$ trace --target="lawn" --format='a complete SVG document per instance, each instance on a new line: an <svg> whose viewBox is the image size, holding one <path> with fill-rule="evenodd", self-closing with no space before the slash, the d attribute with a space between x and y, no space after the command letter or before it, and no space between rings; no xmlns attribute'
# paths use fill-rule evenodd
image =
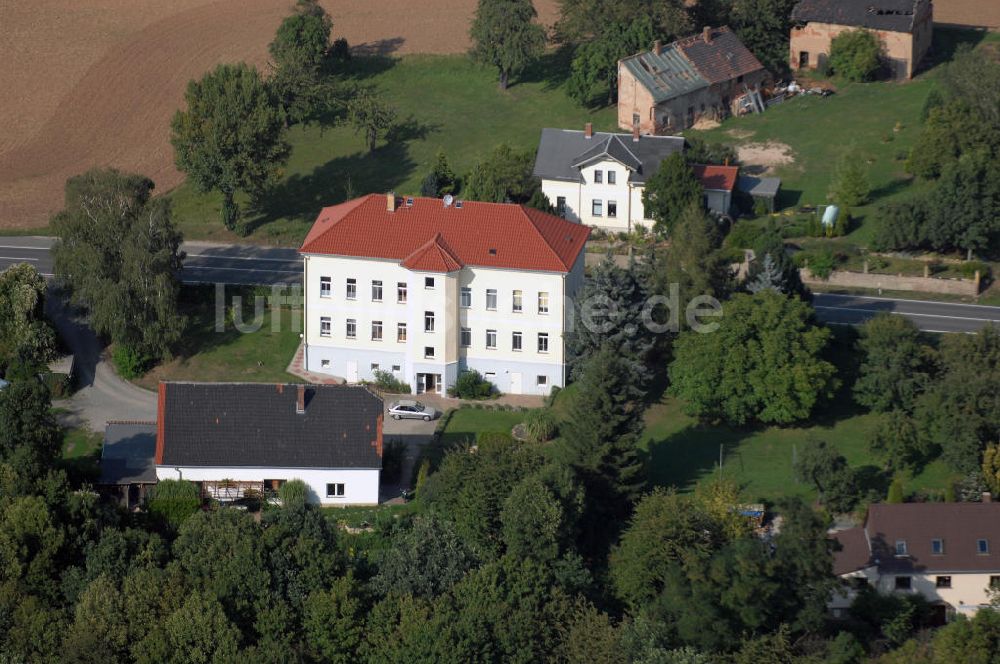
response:
<svg viewBox="0 0 1000 664"><path fill-rule="evenodd" d="M776 166L773 172L783 180L778 202L780 208L794 208L804 205L825 204L828 188L838 161L845 152L855 150L868 164L872 193L870 204L851 210L860 222L847 237L856 244L868 245L873 233L872 215L879 204L906 196L926 184L915 181L905 173L904 162L921 129L921 114L927 97L936 84L939 68L933 67L908 82L851 83L834 80L837 91L832 97L798 96L773 107L763 114L731 119L713 130L688 132L706 139L736 145L782 143L791 148L792 163ZM987 34L971 31L936 29L934 49L946 59L958 42L1000 42L1000 34Z"/></svg>
<svg viewBox="0 0 1000 664"><path fill-rule="evenodd" d="M157 366L135 382L143 387L154 390L159 380L186 381L280 382L301 382L298 378L285 372L297 349L300 341L302 312L284 308L264 311L259 330L244 333L236 329L230 316L225 316L224 331L216 331L215 296L212 287L187 286L182 289L180 312L188 317L188 325L172 360ZM232 304L232 295L242 295L245 314L243 320L249 325L253 320L253 289L230 288L227 292L227 303ZM292 324L295 319L299 322L297 327Z"/></svg>
<svg viewBox="0 0 1000 664"><path fill-rule="evenodd" d="M479 433L499 433L510 434L513 427L525 420L525 412L471 407L464 407L453 410L439 439L421 448L419 457L414 466L414 474L425 460L429 460L432 471L436 469L447 451L464 444L473 442ZM442 417L449 417L447 413Z"/></svg>
<svg viewBox="0 0 1000 664"><path fill-rule="evenodd" d="M100 477L99 463L103 441L103 435L86 429L78 428L68 428L63 430L62 465L66 470L70 477L76 481L94 482Z"/></svg>
<svg viewBox="0 0 1000 664"><path fill-rule="evenodd" d="M615 109L607 108L595 112L581 107L565 95L562 78L569 71L565 56L555 52L506 91L499 91L493 70L477 66L464 56L411 55L398 58L357 58L351 66L351 75L361 82L374 85L397 110L400 126L395 141L380 144L373 154L368 154L361 139L350 126L294 127L288 135L293 148L283 182L266 197L260 209L247 212L251 241L291 245L299 244L322 206L338 203L348 198L372 192L419 193L420 182L432 167L438 149L444 149L455 172L461 176L502 141L520 150L535 150L542 127L582 128L587 120L600 129L614 129ZM233 240L235 236L220 226L220 198L213 194L201 195L186 183L170 194L177 221L187 239Z"/></svg>

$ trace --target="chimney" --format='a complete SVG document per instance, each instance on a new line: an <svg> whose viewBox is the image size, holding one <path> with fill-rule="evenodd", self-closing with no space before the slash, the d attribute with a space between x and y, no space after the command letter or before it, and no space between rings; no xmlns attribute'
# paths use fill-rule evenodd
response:
<svg viewBox="0 0 1000 664"><path fill-rule="evenodd" d="M703 39L706 44L711 44L712 39L711 36L711 30L712 30L710 26L705 26L703 29Z"/></svg>
<svg viewBox="0 0 1000 664"><path fill-rule="evenodd" d="M584 130L586 140L587 139L591 139L593 135L593 126L591 122L586 122Z"/></svg>
<svg viewBox="0 0 1000 664"><path fill-rule="evenodd" d="M662 42L659 40L654 40L653 47L652 51L654 55L660 55L662 52Z"/></svg>
<svg viewBox="0 0 1000 664"><path fill-rule="evenodd" d="M982 493L981 499L982 503L991 503L992 501L992 496L991 492L987 491Z"/></svg>
<svg viewBox="0 0 1000 664"><path fill-rule="evenodd" d="M632 138L633 142L638 142L640 139L640 129L638 124L634 124L633 127Z"/></svg>
<svg viewBox="0 0 1000 664"><path fill-rule="evenodd" d="M305 385L297 385L297 392L296 413L300 415L305 414Z"/></svg>
<svg viewBox="0 0 1000 664"><path fill-rule="evenodd" d="M387 206L387 212L395 212L396 208L396 198L394 192L389 192L386 194Z"/></svg>

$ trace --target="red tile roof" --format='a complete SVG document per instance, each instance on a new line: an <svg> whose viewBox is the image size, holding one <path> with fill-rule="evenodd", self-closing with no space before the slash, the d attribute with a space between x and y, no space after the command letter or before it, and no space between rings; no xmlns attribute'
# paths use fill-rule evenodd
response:
<svg viewBox="0 0 1000 664"><path fill-rule="evenodd" d="M386 195L371 194L322 210L300 249L300 253L376 258L401 261L406 268L427 271L452 271L465 265L541 271L566 272L571 270L587 240L589 228L537 210L520 205L464 201L461 207L445 207L441 199L416 197L412 205L397 204L394 212L388 211Z"/></svg>
<svg viewBox="0 0 1000 664"><path fill-rule="evenodd" d="M742 76L763 70L763 66L753 54L726 25L709 31L709 41L705 41L703 32L678 40L675 44L709 84L713 84L732 80Z"/></svg>
<svg viewBox="0 0 1000 664"><path fill-rule="evenodd" d="M692 165L692 170L701 183L704 189L732 191L734 189L738 174L739 169L735 166L705 165Z"/></svg>

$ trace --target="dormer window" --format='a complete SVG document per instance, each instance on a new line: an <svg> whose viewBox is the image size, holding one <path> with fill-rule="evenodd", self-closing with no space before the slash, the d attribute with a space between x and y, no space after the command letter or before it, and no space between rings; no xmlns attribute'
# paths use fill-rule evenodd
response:
<svg viewBox="0 0 1000 664"><path fill-rule="evenodd" d="M980 555L989 555L989 544L987 539L977 539L977 553Z"/></svg>
<svg viewBox="0 0 1000 664"><path fill-rule="evenodd" d="M594 184L603 184L603 171L598 169L594 171Z"/></svg>
<svg viewBox="0 0 1000 664"><path fill-rule="evenodd" d="M907 544L905 540L897 540L895 544L895 556L907 556Z"/></svg>
<svg viewBox="0 0 1000 664"><path fill-rule="evenodd" d="M931 545L932 543L932 555L943 555L944 552L943 541L942 539L933 539Z"/></svg>

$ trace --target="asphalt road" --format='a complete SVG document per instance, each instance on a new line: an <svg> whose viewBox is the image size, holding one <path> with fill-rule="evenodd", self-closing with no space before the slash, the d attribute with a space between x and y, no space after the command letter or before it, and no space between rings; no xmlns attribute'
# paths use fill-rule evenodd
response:
<svg viewBox="0 0 1000 664"><path fill-rule="evenodd" d="M977 332L986 325L1000 325L1000 307L933 301L815 293L813 303L818 318L826 323L858 325L880 313L887 313L905 316L911 320L922 330L930 332L955 333L966 333Z"/></svg>
<svg viewBox="0 0 1000 664"><path fill-rule="evenodd" d="M195 242L189 242L182 245L182 249L187 255L181 277L185 283L222 283L256 285L268 285L302 283L302 262L295 248L272 248L247 245L225 245ZM53 266L49 251L55 239L48 237L9 237L0 237L0 271L15 263L28 262L34 266L46 277L52 277Z"/></svg>

